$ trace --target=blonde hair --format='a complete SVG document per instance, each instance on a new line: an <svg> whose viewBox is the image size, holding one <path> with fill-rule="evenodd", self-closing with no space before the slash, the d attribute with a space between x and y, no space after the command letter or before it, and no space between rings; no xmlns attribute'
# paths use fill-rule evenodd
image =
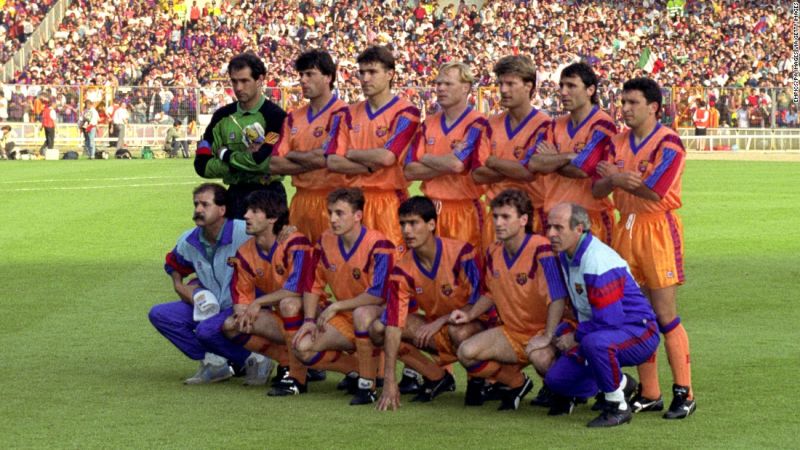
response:
<svg viewBox="0 0 800 450"><path fill-rule="evenodd" d="M460 82L465 83L472 85L475 81L475 78L470 68L467 64L460 61L451 61L440 66L438 73L441 74L447 71L452 70L458 70L458 77Z"/></svg>

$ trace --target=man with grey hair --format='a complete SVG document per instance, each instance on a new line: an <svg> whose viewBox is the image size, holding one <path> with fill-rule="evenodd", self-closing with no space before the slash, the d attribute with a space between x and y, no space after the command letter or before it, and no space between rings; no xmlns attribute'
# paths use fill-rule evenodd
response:
<svg viewBox="0 0 800 450"><path fill-rule="evenodd" d="M552 344L562 353L546 373L545 383L554 394L550 415L571 414L577 397L591 397L599 391L604 394L598 405L602 407L601 415L588 423L588 427L609 427L629 422L633 416L628 402L634 393L637 383L633 378L622 373L621 367L638 365L649 358L658 347L659 339L654 310L634 280L627 264L617 253L590 232L591 221L588 213L583 207L569 203L560 203L551 209L547 224L547 236L550 240L553 251L557 253L578 324L562 323L551 340L533 338L528 347L545 347Z"/></svg>

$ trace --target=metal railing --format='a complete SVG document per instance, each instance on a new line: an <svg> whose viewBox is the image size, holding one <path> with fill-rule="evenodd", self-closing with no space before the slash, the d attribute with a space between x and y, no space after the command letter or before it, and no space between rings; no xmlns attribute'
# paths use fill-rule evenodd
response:
<svg viewBox="0 0 800 450"><path fill-rule="evenodd" d="M66 11L70 5L71 0L60 0L52 6L33 33L29 36L24 44L19 48L11 59L3 64L0 74L0 82L6 83L14 79L15 73L25 67L30 59L33 52L47 43L55 32L62 21Z"/></svg>

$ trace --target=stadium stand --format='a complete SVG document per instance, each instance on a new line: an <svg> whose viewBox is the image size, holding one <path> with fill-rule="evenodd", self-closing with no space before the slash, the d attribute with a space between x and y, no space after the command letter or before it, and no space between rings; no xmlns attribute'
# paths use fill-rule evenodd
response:
<svg viewBox="0 0 800 450"><path fill-rule="evenodd" d="M58 0L0 0L0 46L0 64L7 62L33 32L40 23L49 9Z"/></svg>

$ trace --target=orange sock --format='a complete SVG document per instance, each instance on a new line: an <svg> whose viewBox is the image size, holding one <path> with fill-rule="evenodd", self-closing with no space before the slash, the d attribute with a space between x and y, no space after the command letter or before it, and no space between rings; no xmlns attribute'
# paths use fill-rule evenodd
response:
<svg viewBox="0 0 800 450"><path fill-rule="evenodd" d="M311 368L319 370L331 370L342 373L346 375L352 372L358 372L358 361L356 357L351 354L339 351L323 351L317 353L306 365Z"/></svg>
<svg viewBox="0 0 800 450"><path fill-rule="evenodd" d="M307 372L307 367L295 356L294 352L288 350L288 346L290 346L303 321L303 317L298 315L299 316L282 317L283 325L283 334L287 349L288 357L289 375L301 384L306 384Z"/></svg>
<svg viewBox="0 0 800 450"><path fill-rule="evenodd" d="M358 360L359 376L362 378L375 381L377 375L379 362L379 356L382 350L374 346L366 332L362 334L357 331L355 337L356 355Z"/></svg>
<svg viewBox="0 0 800 450"><path fill-rule="evenodd" d="M418 348L410 344L404 342L400 344L398 352L398 358L409 367L420 373L428 380L438 380L445 376L445 371L432 360L424 355Z"/></svg>
<svg viewBox="0 0 800 450"><path fill-rule="evenodd" d="M648 399L655 399L659 398L661 394L659 382L657 359L658 350L656 350L647 361L637 367L640 383L641 395Z"/></svg>
<svg viewBox="0 0 800 450"><path fill-rule="evenodd" d="M679 322L673 328L664 334L665 342L665 346L673 376L674 383L689 388L689 399L693 399L693 392L691 388L691 373L689 343L688 336L683 326Z"/></svg>
<svg viewBox="0 0 800 450"><path fill-rule="evenodd" d="M263 337L254 335L249 335L249 339L243 345L245 349L265 355L278 362L278 364L284 366L288 365L288 352L286 346L282 344L276 344Z"/></svg>
<svg viewBox="0 0 800 450"><path fill-rule="evenodd" d="M502 364L496 361L490 360L480 361L473 365L467 368L468 375L471 379L475 377L482 378L493 378L502 383L512 388L520 387L524 382L524 377L521 371L521 367L516 364Z"/></svg>

